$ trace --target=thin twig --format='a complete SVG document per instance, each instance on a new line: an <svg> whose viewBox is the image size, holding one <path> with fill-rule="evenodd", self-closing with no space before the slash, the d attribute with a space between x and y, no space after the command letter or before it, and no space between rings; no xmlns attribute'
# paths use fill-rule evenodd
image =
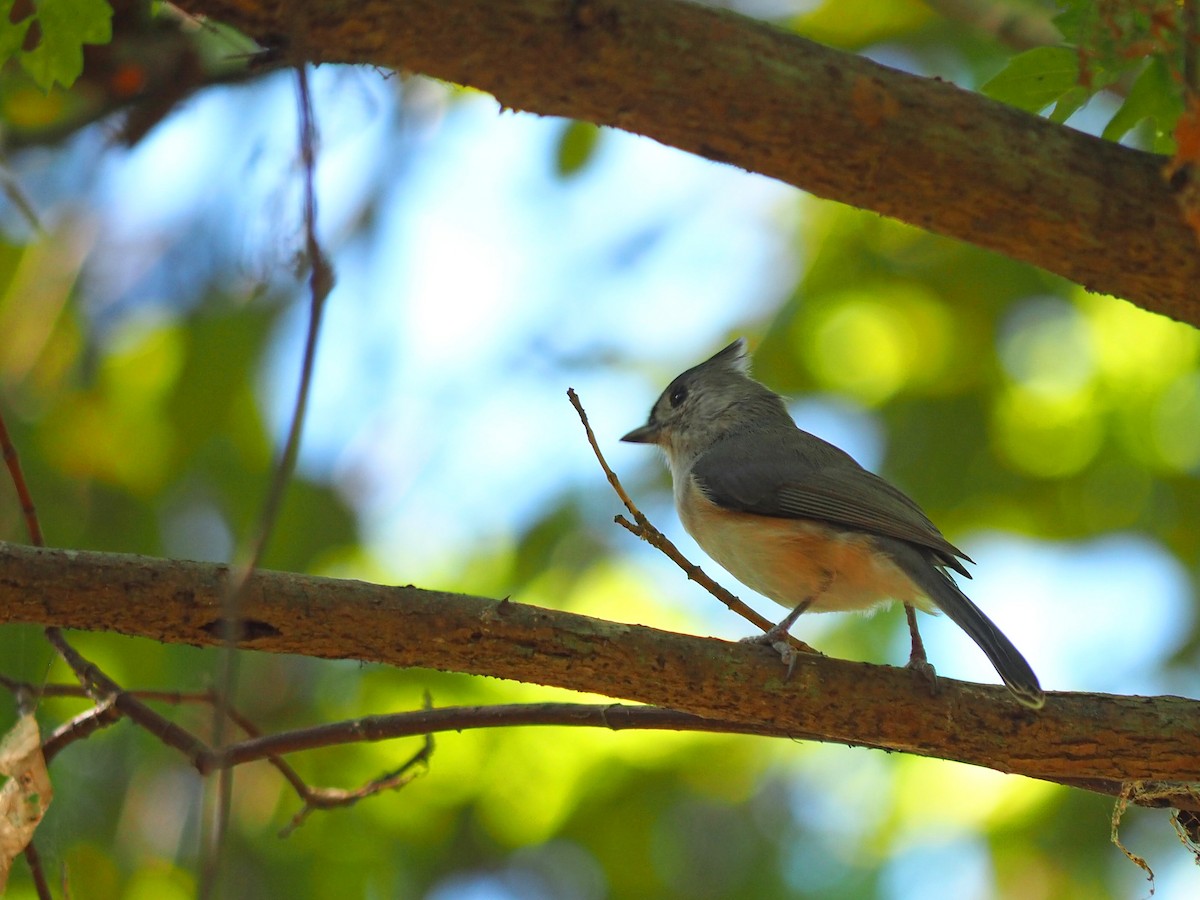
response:
<svg viewBox="0 0 1200 900"><path fill-rule="evenodd" d="M390 790L398 790L412 781L419 773L411 771L419 765L427 767L434 748L433 736L426 733L423 747L398 768L367 783L357 790L349 791L334 789L307 789L304 798L304 805L279 833L280 838L287 837L301 825L313 811L350 806L365 798Z"/></svg>
<svg viewBox="0 0 1200 900"><path fill-rule="evenodd" d="M64 638L59 627L46 628L47 638L72 669L86 693L98 704L111 703L123 715L165 744L177 750L194 765L198 765L210 752L204 743L189 732L155 711L128 692L96 666L76 651Z"/></svg>
<svg viewBox="0 0 1200 900"><path fill-rule="evenodd" d="M305 256L310 268L309 286L310 310L299 383L288 433L282 454L263 506L251 554L240 576L235 583L235 592L243 590L246 578L260 565L295 467L311 392L317 348L326 301L334 283L333 271L316 236L315 157L316 131L306 65L297 65L297 71L301 158L304 175L304 208Z"/></svg>
<svg viewBox="0 0 1200 900"><path fill-rule="evenodd" d="M369 793L401 786L394 780L404 773L404 767L355 789L309 787L282 757L286 754L362 742L374 742L473 729L530 726L582 727L736 734L829 742L829 735L785 729L769 721L747 721L704 717L669 708L620 704L534 703L465 707L449 707L352 719L264 736L239 713L234 721L251 737L215 751L203 746L202 752L187 758L201 775L257 761L266 761L282 773L303 804L326 808L352 803ZM1034 776L1048 782L1115 797L1123 795L1140 806L1200 812L1200 797L1188 784L1177 782L1143 782L1131 796L1127 783L1119 779ZM47 759L61 750L69 738L78 739L106 723L106 713L92 709L59 728L47 742ZM160 691L137 691L138 698L173 703L214 703L212 692L184 693ZM41 696L87 697L81 688L73 685L49 685ZM838 744L888 750L888 746L838 737ZM11 690L27 690L31 686L5 679L1 685Z"/></svg>
<svg viewBox="0 0 1200 900"><path fill-rule="evenodd" d="M35 546L44 546L44 539L33 499L21 467L17 450L8 431L2 412L0 410L0 440L4 461L18 497L31 543ZM49 900L52 896L39 855L31 839L22 852L40 900ZM19 705L24 706L27 698L19 693L18 697ZM47 636L51 630L57 632L57 629L47 629Z"/></svg>
<svg viewBox="0 0 1200 900"><path fill-rule="evenodd" d="M333 271L321 247L316 234L315 153L316 133L306 63L296 65L300 152L303 171L305 254L310 267L310 312L298 388L286 441L263 504L257 529L248 558L228 587L222 607L222 630L225 641L220 666L218 696L223 704L234 696L237 671L236 643L239 637L241 600L249 578L262 561L294 471L311 391L317 348L326 301L334 282ZM210 896L213 884L213 871L223 843L232 797L232 783L224 768L218 779L217 798L209 852L204 853L201 896ZM218 749L224 743L226 712L219 704L214 715L214 744Z"/></svg>
<svg viewBox="0 0 1200 900"><path fill-rule="evenodd" d="M588 441L610 484L634 519L634 523L620 515L613 518L616 523L653 546L678 565L688 578L704 588L732 611L746 619L765 632L774 627L774 623L759 614L710 577L697 565L690 562L648 519L637 507L624 489L615 473L607 463L599 447L585 411L574 388L568 388L567 395L578 414L585 430ZM794 648L802 652L816 653L820 652L793 636L788 635L788 642Z"/></svg>
<svg viewBox="0 0 1200 900"><path fill-rule="evenodd" d="M47 762L72 743L86 738L100 729L121 720L124 716L113 701L104 701L59 726L44 742L43 751ZM0 675L0 686L15 694L36 697L64 697L89 699L90 693L79 685L55 684L38 687ZM126 692L141 701L157 701L173 705L204 704L215 708L221 705L215 691L189 692L144 690ZM269 753L256 757L275 767L303 801L315 789L308 786L291 765L281 757ZM217 769L216 764L221 757L196 737L189 760L203 775L213 771L226 771L239 763L234 760L221 769ZM226 702L224 706L226 716L253 741L263 738L261 730L245 716Z"/></svg>
<svg viewBox="0 0 1200 900"><path fill-rule="evenodd" d="M35 546L44 546L44 541L33 500L21 468L18 453L15 446L12 442L2 414L0 412L0 447L2 447L4 461L17 494L25 521L31 544Z"/></svg>
<svg viewBox="0 0 1200 900"><path fill-rule="evenodd" d="M229 778L235 765L256 761L265 761L275 767L295 791L302 803L301 809L280 834L286 837L315 811L352 805L367 797L390 790L400 789L416 776L411 770L418 764L427 764L433 750L433 737L426 733L423 748L398 768L375 778L358 788L348 789L311 786L302 779L291 765L274 752L261 750L270 744L253 723L224 703L226 714L251 737L243 744L260 749L258 753L243 753L235 760L228 752L244 745L214 749L204 746L198 738L189 759L201 774L217 773ZM47 764L66 747L124 718L114 699L110 697L59 726L44 743L43 750ZM0 685L17 694L35 694L46 696L88 698L90 692L78 685L51 685L42 689L1 676ZM213 691L193 693L145 691L137 692L142 700L151 698L170 703L204 703L219 707ZM352 733L352 740L365 740L361 732ZM306 729L294 733L303 741Z"/></svg>
<svg viewBox="0 0 1200 900"><path fill-rule="evenodd" d="M102 702L73 717L56 728L43 742L43 754L47 765L66 747L78 741L84 740L101 729L121 721L124 717L112 702Z"/></svg>
<svg viewBox="0 0 1200 900"><path fill-rule="evenodd" d="M87 737L101 728L120 720L123 716L112 702L103 702L59 727L44 743L43 749L47 762L70 744ZM26 696L38 700L45 697L90 699L90 693L78 684L52 684L37 686L14 680L0 673L0 686L20 697ZM130 696L142 701L155 701L172 705L203 704L214 708L221 705L215 691L186 692L153 690L127 691ZM257 757L273 765L303 799L310 788L287 761L278 756L268 754ZM252 740L263 738L261 730L247 717L227 703L223 705L226 717ZM190 758L199 769L212 771L212 751L205 746L202 754ZM204 746L197 738L197 745Z"/></svg>
<svg viewBox="0 0 1200 900"><path fill-rule="evenodd" d="M39 900L52 900L53 896L46 878L42 864L34 843L30 841L23 850L24 857L31 874Z"/></svg>
<svg viewBox="0 0 1200 900"><path fill-rule="evenodd" d="M33 231L40 237L45 238L45 232L32 201L25 192L16 176L11 172L7 166L0 164L0 189L18 211L22 214Z"/></svg>

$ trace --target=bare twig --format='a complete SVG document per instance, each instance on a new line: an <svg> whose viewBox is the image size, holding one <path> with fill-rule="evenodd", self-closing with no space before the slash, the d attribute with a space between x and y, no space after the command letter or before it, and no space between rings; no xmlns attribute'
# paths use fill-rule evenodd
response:
<svg viewBox="0 0 1200 900"><path fill-rule="evenodd" d="M289 733L301 744L307 743L308 729L265 738L254 724L227 704L219 704L214 691L189 693L160 691L128 692L142 700L151 699L174 704L201 703L216 707L223 706L230 719L250 737L248 741L231 746L231 750L249 746L250 753L241 752L235 760L224 748L210 749L196 739L198 750L189 756L190 763L202 774L231 772L236 765L262 760L276 768L297 794L303 806L280 836L287 836L314 811L352 805L363 799L385 791L400 789L416 776L412 771L417 764L427 764L433 749L433 738L427 734L423 748L401 766L354 789L315 787L306 783L289 763L270 748L273 744L287 746ZM125 718L110 697L60 725L43 743L43 752L47 764L65 748ZM48 685L41 688L0 676L0 685L16 694L89 699L89 692L79 685ZM320 729L326 737L326 745L341 743L335 731ZM351 726L345 730L357 741L369 739ZM45 881L39 872L35 879Z"/></svg>
<svg viewBox="0 0 1200 900"><path fill-rule="evenodd" d="M417 766L427 767L434 748L433 736L426 734L423 747L398 768L371 781L356 790L349 791L334 789L307 789L303 796L304 806L280 832L280 837L287 837L302 824L313 811L320 809L329 809L353 805L363 799L388 790L398 790L412 781L420 773L413 771Z"/></svg>
<svg viewBox="0 0 1200 900"><path fill-rule="evenodd" d="M0 445L2 449L4 461L20 502L31 544L35 546L44 546L44 541L33 500L20 465L18 453L15 446L12 442L2 414L0 412Z"/></svg>
<svg viewBox="0 0 1200 900"><path fill-rule="evenodd" d="M9 169L6 165L0 163L0 189L7 198L26 220L32 230L40 236L46 236L32 201L25 192L16 176Z"/></svg>
<svg viewBox="0 0 1200 900"><path fill-rule="evenodd" d="M110 703L120 712L162 742L180 752L194 765L205 757L208 750L204 743L187 731L152 709L128 692L96 666L76 651L64 638L59 627L48 627L45 632L48 639L74 672L84 690L97 705Z"/></svg>
<svg viewBox="0 0 1200 900"><path fill-rule="evenodd" d="M530 726L592 727L613 730L665 730L685 732L743 734L799 740L829 741L825 735L790 730L769 722L710 718L672 709L621 704L533 703L441 708L345 720L264 736L240 715L236 721L251 737L218 750L207 749L190 762L203 775L258 761L266 761L282 773L304 805L291 829L313 810L350 805L367 796L403 786L412 767L428 756L428 736L441 732L459 732L470 729ZM399 768L355 789L313 787L306 784L282 757L286 754L355 743L384 741L425 735L427 747ZM1117 779L1034 776L1049 782L1115 797L1146 807L1200 812L1200 798L1189 784L1177 782L1137 782L1133 791L1130 782ZM60 727L46 742L48 760L69 742L92 733L116 715L110 706L89 710ZM137 691L140 699L156 698L169 703L213 703L211 691L189 694L160 691ZM87 696L75 685L49 685L42 696ZM848 745L884 749L881 745L850 739Z"/></svg>
<svg viewBox="0 0 1200 900"><path fill-rule="evenodd" d="M52 894L47 880L45 876L44 869L34 843L31 841L24 849L23 854L31 875L39 900L52 900Z"/></svg>
<svg viewBox="0 0 1200 900"><path fill-rule="evenodd" d="M310 311L298 387L286 441L261 512L257 531L243 575L235 583L234 594L244 588L245 578L261 563L295 466L306 416L315 366L315 360L325 305L334 283L333 270L321 247L316 234L315 159L316 132L306 66L297 65L298 112L300 127L299 141L303 174L305 257L310 269L309 285Z"/></svg>
<svg viewBox="0 0 1200 900"><path fill-rule="evenodd" d="M257 529L248 558L230 584L222 612L222 630L225 641L220 667L218 696L222 705L233 697L236 682L237 658L235 647L240 631L240 607L247 580L262 560L294 471L311 391L317 347L326 300L334 283L333 271L316 236L315 153L316 134L306 64L296 66L300 150L303 174L305 254L311 270L309 280L310 312L298 388L287 437L264 502ZM223 769L219 777L210 851L206 853L205 872L211 873L222 844L232 798L232 781ZM219 748L224 741L225 709L219 704L214 715L214 744ZM202 897L211 894L212 880L202 874Z"/></svg>
<svg viewBox="0 0 1200 900"><path fill-rule="evenodd" d="M86 739L101 729L121 721L124 717L112 702L106 701L97 704L60 725L43 741L43 752L47 765L66 747L78 741ZM65 686L74 688L82 693L82 689L77 686Z"/></svg>
<svg viewBox="0 0 1200 900"><path fill-rule="evenodd" d="M4 460L19 501L31 543L36 546L43 546L44 540L35 506L21 467L17 450L8 431L2 412L0 410L0 444ZM34 844L31 840L23 850L23 856L28 867L40 900L49 900L52 896L39 855ZM23 707L27 698L23 695L18 695L19 702Z"/></svg>
<svg viewBox="0 0 1200 900"><path fill-rule="evenodd" d="M701 586L732 611L746 619L765 632L770 630L775 624L756 612L710 577L697 565L690 562L648 519L637 507L624 489L615 473L608 465L600 449L581 402L573 388L568 388L567 395L578 414L585 430L590 445L610 484L634 519L634 523L620 515L613 518L616 523L653 546L678 565L689 579ZM789 644L799 651L813 653L820 652L793 636L788 635Z"/></svg>
<svg viewBox="0 0 1200 900"><path fill-rule="evenodd" d="M119 721L124 716L112 702L102 702L59 727L44 743L44 753L48 762L68 745L89 736L101 728ZM17 681L0 674L0 686L19 696L90 699L90 693L80 685L56 684L37 686ZM187 692L147 690L127 692L140 701L155 701L173 705L202 704L213 707L221 706L215 691ZM311 789L287 762L279 756L268 753L255 757L273 765L303 799ZM262 733L253 722L226 702L224 708L225 715L252 740L262 738ZM190 758L194 764L205 773L214 770L213 758L221 756L204 746L203 752ZM240 763L232 760L226 768ZM196 744L203 746L198 738Z"/></svg>

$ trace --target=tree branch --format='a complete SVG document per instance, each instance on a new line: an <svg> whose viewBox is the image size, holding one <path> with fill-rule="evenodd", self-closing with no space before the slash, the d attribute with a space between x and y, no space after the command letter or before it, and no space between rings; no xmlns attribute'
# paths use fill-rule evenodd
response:
<svg viewBox="0 0 1200 900"><path fill-rule="evenodd" d="M263 735L256 726L231 709L226 711L249 737L216 749L206 748L188 760L202 776L264 759L277 769L306 805L325 808L355 802L368 787L353 790L309 787L283 757L288 754L354 743L375 742L417 736L428 738L422 754L429 755L429 739L433 733L484 728L509 728L526 726L591 727L618 730L662 730L752 735L823 742L823 736L786 731L770 724L715 719L655 706L549 702L461 707L426 708L420 711L367 716ZM1119 798L1145 806L1200 812L1200 794L1189 784L1177 782L1129 782L1108 780L1056 778L1048 781ZM47 764L67 746L121 720L121 712L110 702L87 710L60 726L45 741L43 750ZM89 697L79 686L52 684L37 687L0 676L5 689L35 697ZM136 690L128 692L141 700L157 699L174 705L186 702L216 704L213 692L190 693ZM848 745L882 750L867 743L852 743Z"/></svg>
<svg viewBox="0 0 1200 900"><path fill-rule="evenodd" d="M373 64L414 71L492 92L505 107L584 119L637 133L702 156L759 172L830 199L877 212L1035 264L1093 290L1118 295L1151 310L1200 326L1200 305L1193 286L1200 282L1200 246L1181 218L1162 171L1165 159L1094 138L942 82L908 75L846 52L836 51L729 12L677 0L367 0L351 8L335 0L180 0L189 13L213 15L270 46L302 20L308 27L303 43L320 61Z"/></svg>
<svg viewBox="0 0 1200 900"><path fill-rule="evenodd" d="M260 571L248 579L242 607L242 649L361 660L493 676L606 695L755 727L768 726L773 733L870 746L959 761L1050 780L1076 782L1200 782L1200 702L1174 697L1145 698L1090 694L1049 694L1045 709L1034 713L1013 703L1004 688L939 679L940 692L931 698L927 684L902 669L800 654L790 683L775 653L758 647L616 623L510 602L421 589ZM230 575L226 566L127 555L41 549L0 542L0 620L109 631L192 645L219 646L221 601Z"/></svg>

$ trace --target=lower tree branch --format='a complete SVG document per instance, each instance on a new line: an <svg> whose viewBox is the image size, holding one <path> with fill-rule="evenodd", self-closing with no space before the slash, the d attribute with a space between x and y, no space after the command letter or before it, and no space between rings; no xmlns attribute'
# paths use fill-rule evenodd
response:
<svg viewBox="0 0 1200 900"><path fill-rule="evenodd" d="M875 747L964 762L1055 781L1190 783L1200 781L1200 702L1176 697L1128 697L1094 694L1049 694L1044 710L1032 712L1012 702L1004 688L939 679L940 693L930 697L928 684L902 669L800 654L789 682L776 654L758 647L616 623L518 603L422 589L263 571L250 576L244 593L239 648L431 668L544 684L631 700L789 735ZM127 555L41 549L0 542L0 621L111 631L168 642L216 646L221 642L220 610L230 573L226 566Z"/></svg>

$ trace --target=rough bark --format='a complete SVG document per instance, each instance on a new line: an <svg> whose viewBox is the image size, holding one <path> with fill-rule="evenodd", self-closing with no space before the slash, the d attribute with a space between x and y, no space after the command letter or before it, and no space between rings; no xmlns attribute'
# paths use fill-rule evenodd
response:
<svg viewBox="0 0 1200 900"><path fill-rule="evenodd" d="M371 0L349 5L334 0L181 0L184 9L220 19L269 45L284 43L300 58L326 62L364 63L413 71L488 91L507 108L583 119L644 135L696 154L780 179L817 195L880 213L1029 262L1094 290L1121 296L1143 307L1198 325L1200 313L1194 287L1200 280L1200 244L1183 223L1163 172L1164 159L1078 133L934 79L911 76L845 52L835 51L736 14L673 0Z"/></svg>
<svg viewBox="0 0 1200 900"><path fill-rule="evenodd" d="M1044 709L1035 713L1016 704L1003 688L939 679L940 692L931 696L928 684L907 670L801 654L790 682L777 655L765 648L620 624L514 602L418 589L263 571L252 576L244 600L245 649L429 668L512 679L637 701L747 725L746 731L776 733L902 751L1111 791L1113 782L1200 782L1200 702L1179 698L1050 693ZM220 604L229 572L225 566L124 555L34 548L0 542L0 620L110 631L172 643L218 645Z"/></svg>

